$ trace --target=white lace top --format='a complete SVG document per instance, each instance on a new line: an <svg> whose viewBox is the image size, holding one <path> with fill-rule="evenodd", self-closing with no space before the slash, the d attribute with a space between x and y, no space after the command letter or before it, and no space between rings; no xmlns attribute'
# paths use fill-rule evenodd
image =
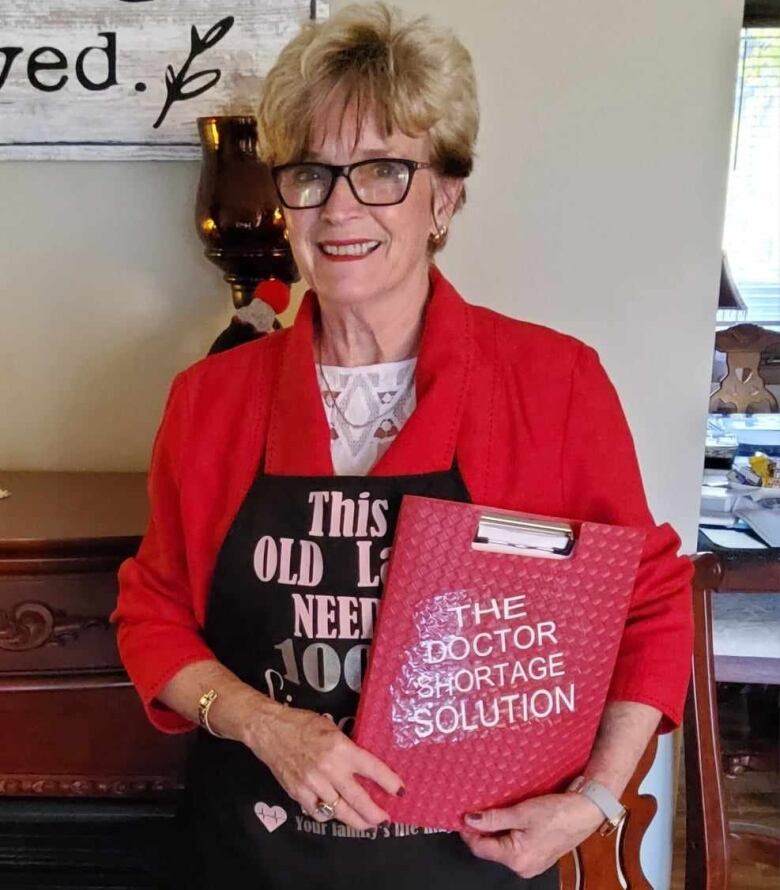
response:
<svg viewBox="0 0 780 890"><path fill-rule="evenodd" d="M334 470L337 475L366 475L389 446L415 407L414 372L417 358L400 361L353 367L322 365L323 382L318 370L320 389L331 432L331 451ZM328 390L332 392L336 402L335 407Z"/></svg>

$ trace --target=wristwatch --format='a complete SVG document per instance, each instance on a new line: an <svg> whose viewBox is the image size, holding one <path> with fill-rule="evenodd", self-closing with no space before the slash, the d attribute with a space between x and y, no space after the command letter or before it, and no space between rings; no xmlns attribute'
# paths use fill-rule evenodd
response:
<svg viewBox="0 0 780 890"><path fill-rule="evenodd" d="M608 836L617 830L626 815L627 810L613 794L602 784L594 780L581 775L574 779L567 789L568 792L583 794L597 806L605 816L605 820L597 829L599 834L604 837Z"/></svg>

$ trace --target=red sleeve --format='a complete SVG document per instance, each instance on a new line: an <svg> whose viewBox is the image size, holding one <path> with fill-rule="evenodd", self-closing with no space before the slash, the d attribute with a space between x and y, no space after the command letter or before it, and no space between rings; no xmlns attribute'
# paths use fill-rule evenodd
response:
<svg viewBox="0 0 780 890"><path fill-rule="evenodd" d="M583 346L574 368L570 403L562 457L563 496L573 518L645 527L647 536L607 700L628 700L649 704L664 714L658 732L668 732L681 723L690 673L693 633L690 583L693 569L690 559L677 555L681 540L669 524L656 526L648 508L632 438L617 395L593 348Z"/></svg>
<svg viewBox="0 0 780 890"><path fill-rule="evenodd" d="M119 604L110 619L118 625L117 636L119 650L123 663L143 702L150 720L161 731L172 733L193 729L192 723L154 699L157 693L181 668L190 663L215 658L203 639L199 625L193 612L179 499L181 457L188 418L186 379L181 373L175 378L170 390L162 421L154 442L148 482L150 517L146 533L135 558L128 559L119 567Z"/></svg>

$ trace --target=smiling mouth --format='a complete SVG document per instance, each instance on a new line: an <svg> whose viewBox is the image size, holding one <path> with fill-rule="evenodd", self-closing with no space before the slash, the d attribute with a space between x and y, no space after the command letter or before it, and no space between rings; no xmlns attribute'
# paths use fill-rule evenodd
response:
<svg viewBox="0 0 780 890"><path fill-rule="evenodd" d="M318 245L320 249L326 256L333 257L353 257L358 258L366 256L374 251L380 245L379 241L371 240L345 243L321 242Z"/></svg>

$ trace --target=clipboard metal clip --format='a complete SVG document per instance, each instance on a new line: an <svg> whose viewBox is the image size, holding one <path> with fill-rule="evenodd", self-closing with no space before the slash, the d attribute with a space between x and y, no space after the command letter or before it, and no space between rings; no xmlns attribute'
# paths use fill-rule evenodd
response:
<svg viewBox="0 0 780 890"><path fill-rule="evenodd" d="M565 522L494 513L482 513L479 518L476 534L472 543L473 548L484 551L558 559L570 557L575 545L575 536L573 528Z"/></svg>

